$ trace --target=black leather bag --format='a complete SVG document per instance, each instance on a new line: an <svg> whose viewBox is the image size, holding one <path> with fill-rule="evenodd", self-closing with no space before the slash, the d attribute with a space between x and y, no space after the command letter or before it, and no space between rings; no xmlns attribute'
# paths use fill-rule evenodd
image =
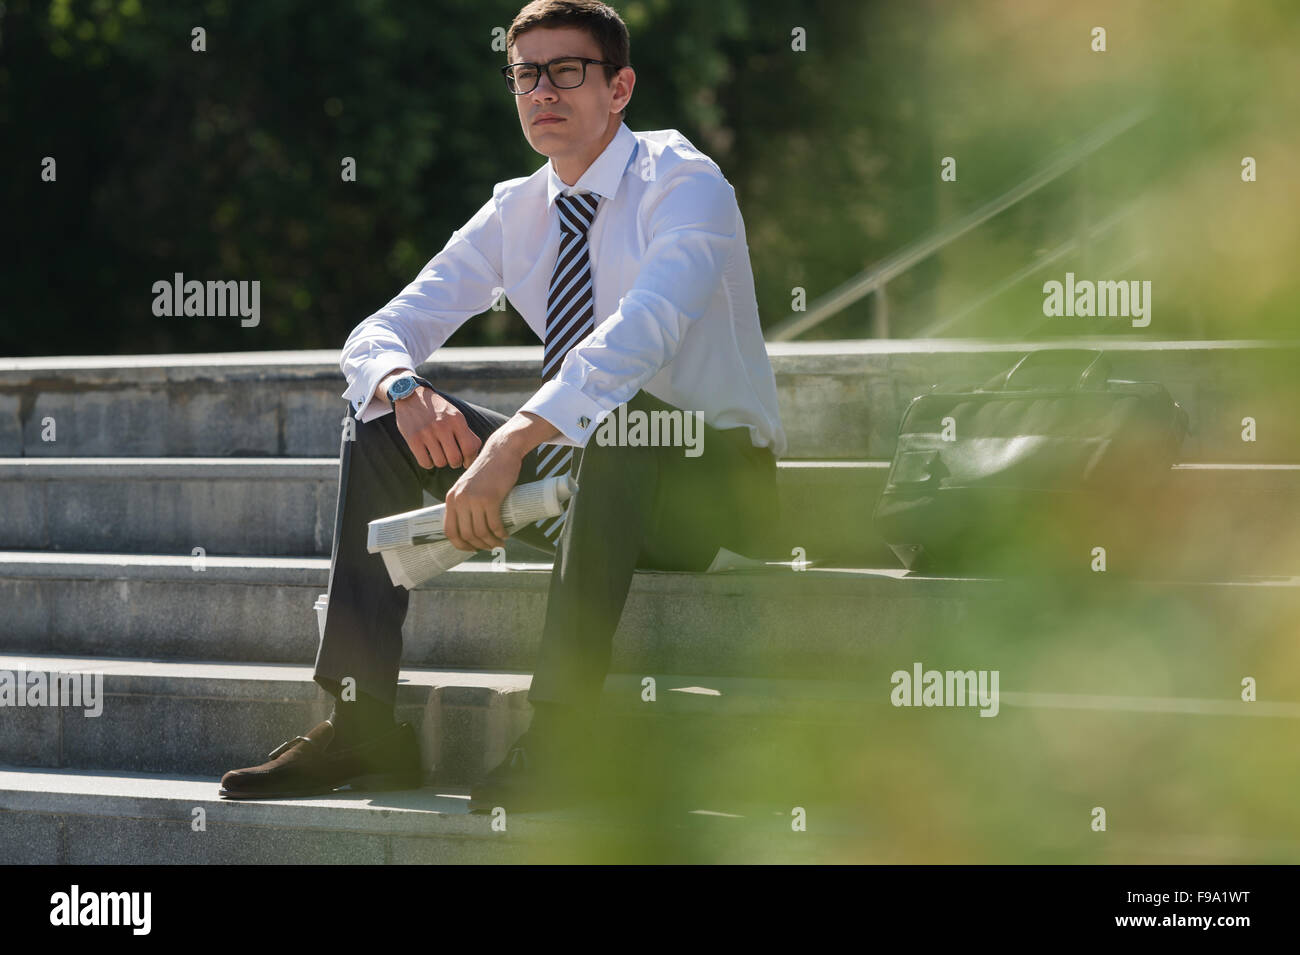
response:
<svg viewBox="0 0 1300 955"><path fill-rule="evenodd" d="M1098 350L1054 349L1027 353L1008 371L977 387L940 390L938 385L910 402L903 416L888 481L874 511L874 526L907 568L922 571L1023 572L1070 569L1089 571L1097 546L1105 548L1109 563L1137 569L1143 556L1142 512L1166 481L1187 432L1188 416L1160 383L1109 379L1109 364Z"/></svg>

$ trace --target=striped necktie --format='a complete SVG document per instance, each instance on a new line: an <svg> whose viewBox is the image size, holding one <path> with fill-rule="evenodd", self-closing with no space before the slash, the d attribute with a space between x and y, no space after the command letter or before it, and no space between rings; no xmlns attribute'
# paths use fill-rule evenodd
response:
<svg viewBox="0 0 1300 955"><path fill-rule="evenodd" d="M600 197L591 192L583 195L558 196L556 200L561 227L561 239L549 291L542 380L547 382L557 374L567 352L594 329L593 293L587 233L596 213ZM573 460L573 447L560 445L545 446L539 451L538 480L569 472ZM557 540L567 517L567 509L559 515L535 522L552 544Z"/></svg>

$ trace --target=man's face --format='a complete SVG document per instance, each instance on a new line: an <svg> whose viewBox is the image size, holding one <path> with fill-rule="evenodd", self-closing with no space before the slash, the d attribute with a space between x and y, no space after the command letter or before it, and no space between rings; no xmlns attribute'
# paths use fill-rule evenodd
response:
<svg viewBox="0 0 1300 955"><path fill-rule="evenodd" d="M630 97L630 88L617 79L607 80L604 67L588 64L585 81L577 88L557 89L543 70L534 91L515 97L524 134L532 147L540 154L560 160L597 154L611 122L611 114L618 112ZM545 63L560 57L575 56L603 59L599 46L587 32L575 27L553 28L538 27L519 35L509 54L509 62ZM555 116L559 119L537 122L542 116Z"/></svg>

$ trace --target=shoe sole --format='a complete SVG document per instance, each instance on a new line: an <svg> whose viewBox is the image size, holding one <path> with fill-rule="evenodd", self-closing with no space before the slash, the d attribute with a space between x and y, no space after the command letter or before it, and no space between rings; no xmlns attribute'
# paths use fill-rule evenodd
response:
<svg viewBox="0 0 1300 955"><path fill-rule="evenodd" d="M489 813L493 811L497 805L501 805L499 801L490 801L476 800L471 798L468 804L468 812L472 814L479 813Z"/></svg>
<svg viewBox="0 0 1300 955"><path fill-rule="evenodd" d="M362 775L334 783L298 790L271 792L231 790L219 789L220 798L239 800L294 798L331 794L344 786L349 786L352 791L365 791L376 792L405 790L422 788L422 781L417 773L387 773Z"/></svg>

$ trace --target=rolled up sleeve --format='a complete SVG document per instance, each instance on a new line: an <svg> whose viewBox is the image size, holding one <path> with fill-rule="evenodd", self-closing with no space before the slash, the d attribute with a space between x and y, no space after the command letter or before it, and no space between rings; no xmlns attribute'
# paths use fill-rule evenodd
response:
<svg viewBox="0 0 1300 955"><path fill-rule="evenodd" d="M647 245L636 280L612 314L598 322L592 333L569 351L555 377L544 384L519 410L539 414L562 433L547 443L584 446L603 418L632 396L671 361L690 326L704 316L718 291L738 240L740 214L733 187L712 167L703 163L687 163L675 169L648 213Z"/></svg>
<svg viewBox="0 0 1300 955"><path fill-rule="evenodd" d="M380 380L398 368L415 368L430 357L468 319L489 309L502 290L502 234L496 194L460 229L454 232L443 249L426 264L417 277L383 308L368 317L351 332L342 349L340 365L349 385L342 396L351 402L362 422L392 411L387 402L370 400Z"/></svg>

